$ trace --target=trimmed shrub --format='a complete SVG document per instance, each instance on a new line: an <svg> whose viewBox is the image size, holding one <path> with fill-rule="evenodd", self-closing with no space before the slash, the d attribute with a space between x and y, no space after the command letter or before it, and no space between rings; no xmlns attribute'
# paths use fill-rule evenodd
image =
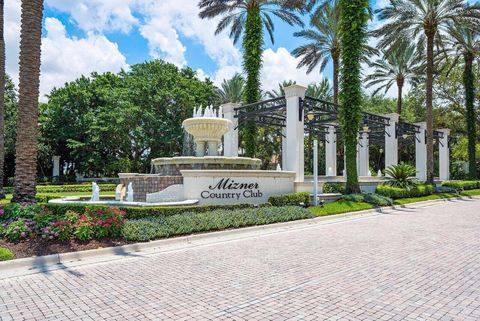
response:
<svg viewBox="0 0 480 321"><path fill-rule="evenodd" d="M362 194L347 194L342 196L342 200L346 201L355 202L365 202L365 196Z"/></svg>
<svg viewBox="0 0 480 321"><path fill-rule="evenodd" d="M424 196L433 194L435 191L435 187L432 185L423 184L419 184L412 188L411 189L394 187L387 185L383 184L376 187L376 194L382 195L394 199L408 198Z"/></svg>
<svg viewBox="0 0 480 321"><path fill-rule="evenodd" d="M365 202L373 205L378 207L383 206L389 206L393 205L393 201L390 197L382 196L384 195L372 194L366 194L364 198L364 200Z"/></svg>
<svg viewBox="0 0 480 321"><path fill-rule="evenodd" d="M189 212L200 213L208 212L221 209L226 210L249 208L253 208L255 205L247 204L234 204L230 205L201 205L191 206L161 207L118 207L127 214L125 214L125 219L135 219L159 216L168 216L177 215ZM93 211L100 209L105 210L111 207L107 205L70 204L43 204L51 211L53 215L61 216L70 210L78 213L82 213L88 210Z"/></svg>
<svg viewBox="0 0 480 321"><path fill-rule="evenodd" d="M63 185L37 185L37 193L41 194L52 193L61 193L84 192L92 192L92 187L91 182L87 184ZM117 184L99 184L100 188L102 192L115 192ZM5 187L4 189L7 194L13 193L13 187Z"/></svg>
<svg viewBox="0 0 480 321"><path fill-rule="evenodd" d="M458 191L459 190L466 190L479 189L480 187L480 181L444 181L443 183L442 181L442 186L451 188Z"/></svg>
<svg viewBox="0 0 480 321"><path fill-rule="evenodd" d="M201 213L186 213L182 215L176 215L164 217L150 218L146 218L135 220L127 220L122 230L123 235L127 240L136 241L147 241L155 239L179 235L184 235L193 233L243 227L247 226L260 225L297 220L302 219L313 218L313 215L305 209L293 206L286 207L266 207L254 209L242 209L227 211L223 210Z"/></svg>
<svg viewBox="0 0 480 321"><path fill-rule="evenodd" d="M311 202L311 197L309 192L303 192L299 193L294 193L276 196L271 196L268 201L268 202L274 206L297 206L303 203L306 206L310 206Z"/></svg>
<svg viewBox="0 0 480 321"><path fill-rule="evenodd" d="M328 182L324 184L323 189L323 193L336 193L345 194L346 192L346 187L344 183L328 183Z"/></svg>
<svg viewBox="0 0 480 321"><path fill-rule="evenodd" d="M351 194L347 195L344 195L341 200L360 203L363 202L371 204L378 207L379 206L388 206L393 205L393 201L391 198L384 196L376 194Z"/></svg>
<svg viewBox="0 0 480 321"><path fill-rule="evenodd" d="M5 248L1 247L0 248L0 261L6 261L10 260L14 258L14 254L9 250Z"/></svg>

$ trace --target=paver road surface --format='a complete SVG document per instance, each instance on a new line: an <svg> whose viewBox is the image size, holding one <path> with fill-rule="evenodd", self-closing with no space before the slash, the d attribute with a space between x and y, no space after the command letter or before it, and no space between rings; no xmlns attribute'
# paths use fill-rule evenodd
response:
<svg viewBox="0 0 480 321"><path fill-rule="evenodd" d="M480 199L437 203L414 208L410 207L384 214L339 222L334 220L300 229L262 235L258 237L225 242L170 252L149 255L14 278L0 281L0 320L7 320L292 320L480 320Z"/></svg>

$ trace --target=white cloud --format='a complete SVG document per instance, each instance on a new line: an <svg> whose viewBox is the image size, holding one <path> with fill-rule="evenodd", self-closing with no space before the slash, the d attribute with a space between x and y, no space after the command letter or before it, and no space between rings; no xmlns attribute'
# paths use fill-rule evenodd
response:
<svg viewBox="0 0 480 321"><path fill-rule="evenodd" d="M144 22L140 27L140 33L148 42L151 56L156 58L159 57L183 67L187 62L185 55L187 50L181 41L181 36L192 40L201 45L205 52L218 66L218 75L212 75L215 80L220 76L231 76L238 70L241 63L241 58L240 51L233 44L227 33L223 33L215 36L214 32L219 19L203 20L198 16L198 5L197 1L187 0L162 0L161 2L152 0L139 0L137 9L144 17Z"/></svg>
<svg viewBox="0 0 480 321"><path fill-rule="evenodd" d="M268 90L278 88L278 84L284 81L292 80L296 81L297 84L306 86L312 83L322 81L323 77L316 69L309 74L306 73L306 68L297 69L297 67L299 60L290 54L287 49L282 47L275 51L271 49L265 50L263 56L263 67L261 77L262 86L264 90Z"/></svg>
<svg viewBox="0 0 480 321"><path fill-rule="evenodd" d="M48 93L53 87L62 85L66 82L71 81L83 75L87 75L93 71L100 72L112 71L117 73L122 68L127 68L126 58L122 54L116 44L111 42L104 36L89 32L86 38L72 38L67 35L64 25L58 20L54 18L47 18L45 21L46 37L42 39L42 68L40 92L44 94Z"/></svg>
<svg viewBox="0 0 480 321"><path fill-rule="evenodd" d="M57 10L70 14L72 20L82 29L88 31L95 31L99 32L112 31L120 31L126 33L130 31L132 27L138 24L138 20L133 14L131 8L134 4L136 0L83 0L77 1L55 0L46 0L46 5Z"/></svg>
<svg viewBox="0 0 480 321"><path fill-rule="evenodd" d="M13 1L6 1L4 9L4 19L5 17L4 25L6 52L6 71L13 79L16 84L18 84L18 79L19 69L18 62L20 43L20 23L21 5L20 0Z"/></svg>

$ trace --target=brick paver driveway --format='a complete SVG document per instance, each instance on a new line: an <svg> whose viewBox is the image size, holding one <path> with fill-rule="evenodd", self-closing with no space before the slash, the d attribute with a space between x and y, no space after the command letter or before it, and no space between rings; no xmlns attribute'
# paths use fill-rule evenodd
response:
<svg viewBox="0 0 480 321"><path fill-rule="evenodd" d="M214 320L480 320L480 199L439 203L415 209L409 208L381 215L337 223L333 221L303 229L172 252L139 257L22 277L0 281L0 319L75 320L135 320L139 319Z"/></svg>

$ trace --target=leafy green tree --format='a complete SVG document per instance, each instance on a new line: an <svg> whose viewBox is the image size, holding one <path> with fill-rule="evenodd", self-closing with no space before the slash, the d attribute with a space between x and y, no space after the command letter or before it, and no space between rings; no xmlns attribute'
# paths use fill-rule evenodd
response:
<svg viewBox="0 0 480 321"><path fill-rule="evenodd" d="M398 0L390 2L387 7L377 10L380 21L388 21L374 33L378 36L382 36L378 46L391 50L406 43L415 42L419 54L424 54L426 49L426 111L427 133L427 181L433 184L434 176L433 130L433 94L435 47L435 41L440 45L446 29L450 23L458 22L464 24L468 23L475 24L480 17L480 12L478 6L468 6L464 0Z"/></svg>
<svg viewBox="0 0 480 321"><path fill-rule="evenodd" d="M465 94L465 103L468 143L469 179L477 179L476 158L476 143L477 139L476 120L476 114L474 105L476 88L475 87L474 60L480 56L480 34L478 30L474 30L458 23L450 24L448 31L449 36L447 39L447 50L446 57L455 57L452 66L455 66L463 57L463 83Z"/></svg>
<svg viewBox="0 0 480 321"><path fill-rule="evenodd" d="M182 128L182 121L191 116L195 107L211 104L217 95L217 88L209 81L200 81L196 76L195 72L188 68L180 69L174 65L161 61L152 61L131 66L130 70L114 74L110 73L98 74L94 73L89 77L82 77L52 91L47 104L43 106L41 115L42 143L48 146L54 154L59 155L71 174L78 173L95 176L114 176L119 172L131 171L145 172L150 169L151 158L181 155L184 135Z"/></svg>
<svg viewBox="0 0 480 321"><path fill-rule="evenodd" d="M220 99L222 103L229 103L227 102L237 103L241 102L243 99L245 84L245 80L242 75L237 73L232 78L228 80L224 79L219 89L219 93Z"/></svg>
<svg viewBox="0 0 480 321"><path fill-rule="evenodd" d="M340 11L339 0L334 0L331 2L326 2L322 9L317 11L311 18L311 28L294 33L294 36L305 39L308 43L300 46L292 51L293 56L302 58L298 64L298 68L307 66L307 73L311 73L318 65L320 73L323 72L328 62L332 61L333 65L333 101L338 104L338 88L340 64L340 24L339 26Z"/></svg>
<svg viewBox="0 0 480 321"><path fill-rule="evenodd" d="M356 193L360 191L358 180L356 161L357 157L357 141L361 118L362 92L361 69L361 60L365 45L367 30L367 23L370 17L368 0L340 0L341 16L340 20L341 42L341 56L342 62L340 87L341 85L340 98L341 105L340 112L340 119L345 147L346 159L346 167L347 180L346 189L347 193Z"/></svg>
<svg viewBox="0 0 480 321"><path fill-rule="evenodd" d="M218 16L223 16L218 25L215 33L218 34L230 26L230 35L233 39L234 43L237 43L243 33L243 64L246 75L247 75L244 96L244 101L246 104L255 103L261 99L261 91L260 74L262 63L262 55L264 43L263 32L265 28L273 44L274 40L273 34L274 28L272 15L291 25L303 25L302 21L297 14L305 9L305 5L304 0L200 0L199 5L201 10L200 15L201 18L214 18ZM252 122L248 122L244 137L247 156L254 156L256 151L255 144L256 135L255 124Z"/></svg>
<svg viewBox="0 0 480 321"><path fill-rule="evenodd" d="M378 86L373 93L374 95L383 89L386 93L395 83L397 86L397 108L396 113L402 116L402 110L403 88L406 82L415 83L418 81L418 73L420 65L420 62L418 58L415 54L415 46L404 46L396 48L389 53L383 52L383 56L382 58L370 63L370 67L374 67L374 72L366 77L367 82L366 87Z"/></svg>
<svg viewBox="0 0 480 321"><path fill-rule="evenodd" d="M14 176L15 164L15 152L16 130L16 123L18 106L18 102L17 91L11 78L7 75L6 76L5 88L4 95L5 117L5 139L4 152L5 154L4 175L3 183L7 183L6 179Z"/></svg>

